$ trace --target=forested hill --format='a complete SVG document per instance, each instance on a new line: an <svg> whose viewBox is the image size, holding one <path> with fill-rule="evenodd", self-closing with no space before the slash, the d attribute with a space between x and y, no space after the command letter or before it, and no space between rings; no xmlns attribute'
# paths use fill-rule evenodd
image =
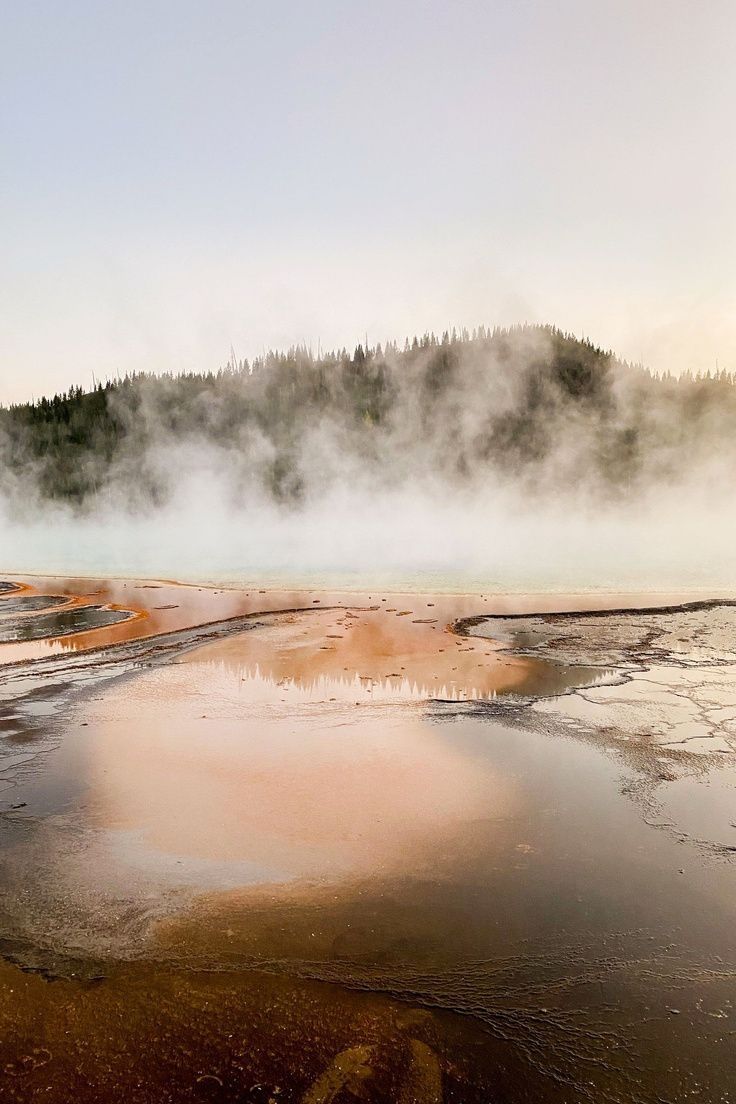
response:
<svg viewBox="0 0 736 1104"><path fill-rule="evenodd" d="M730 374L660 378L603 350L550 327L521 327L425 336L409 343L315 356L299 347L204 374L137 375L101 384L88 393L77 387L51 398L0 409L0 478L5 497L37 490L42 496L84 503L115 494L137 502L165 500L184 465L222 465L236 494L259 493L289 503L348 479L379 488L420 479L457 487L490 481L522 481L527 490L602 489L624 496L651 479L677 481L699 464L732 468L736 450L736 386Z"/></svg>

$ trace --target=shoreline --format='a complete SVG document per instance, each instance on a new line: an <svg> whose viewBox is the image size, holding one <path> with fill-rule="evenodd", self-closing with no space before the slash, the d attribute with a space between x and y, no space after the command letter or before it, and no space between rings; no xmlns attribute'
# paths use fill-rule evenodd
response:
<svg viewBox="0 0 736 1104"><path fill-rule="evenodd" d="M384 586L379 580L373 581L370 587L322 582L310 584L297 578L293 583L285 579L278 586L255 576L243 581L191 580L157 575L45 571L28 572L16 569L0 570L0 578L10 580L76 580L86 582L115 582L145 586L174 587L189 590L237 593L257 592L271 594L296 593L367 595L369 590L386 595L420 597L425 595L449 598L479 598L487 600L529 600L536 597L544 603L554 598L566 605L579 599L586 601L615 597L645 600L660 596L668 600L674 610L686 604L701 602L719 604L733 600L736 587L698 586L656 588L602 585L573 590L562 587L542 589L522 588L500 589L492 587L463 589L430 587L415 589L392 584ZM623 605L619 607L600 607L603 613L623 613L630 609L662 611L662 606L641 607L635 600L633 605ZM517 616L587 612L573 607L569 609L536 609L520 612ZM499 613L494 616L515 616Z"/></svg>

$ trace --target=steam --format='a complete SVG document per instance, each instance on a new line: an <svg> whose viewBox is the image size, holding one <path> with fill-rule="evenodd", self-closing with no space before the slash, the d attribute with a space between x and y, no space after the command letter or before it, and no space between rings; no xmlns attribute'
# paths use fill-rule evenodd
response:
<svg viewBox="0 0 736 1104"><path fill-rule="evenodd" d="M105 413L93 444L72 454L67 445L43 453L33 444L41 430L19 410L4 412L0 422L3 492L0 498L0 568L5 571L175 578L201 582L495 591L577 590L728 590L736 578L736 516L733 487L736 446L736 388L730 380L693 381L659 380L592 347L547 328L522 328L424 340L403 352L394 347L314 358L305 349L226 371L218 377L139 378L101 394Z"/></svg>

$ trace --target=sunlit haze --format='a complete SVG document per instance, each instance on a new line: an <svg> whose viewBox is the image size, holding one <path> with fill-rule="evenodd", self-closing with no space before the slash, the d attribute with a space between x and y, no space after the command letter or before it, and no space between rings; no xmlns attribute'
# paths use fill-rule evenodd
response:
<svg viewBox="0 0 736 1104"><path fill-rule="evenodd" d="M6 403L132 371L208 370L225 364L232 346L239 359L300 342L322 349L483 323L550 322L660 371L736 369L734 277L736 158L732 141L736 15L732 3L641 2L397 3L191 2L41 3L3 3L0 70L2 265L0 269L0 402Z"/></svg>

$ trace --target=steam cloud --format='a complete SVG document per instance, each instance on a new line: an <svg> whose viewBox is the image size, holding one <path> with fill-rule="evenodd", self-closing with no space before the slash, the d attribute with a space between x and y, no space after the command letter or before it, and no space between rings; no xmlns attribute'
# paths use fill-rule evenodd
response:
<svg viewBox="0 0 736 1104"><path fill-rule="evenodd" d="M210 375L173 378L137 377L84 394L0 412L2 569L22 572L109 573L215 581L521 590L729 588L735 579L733 475L736 456L736 386L730 377L662 379L549 327L521 327L423 339L400 351L395 345L316 358L302 348Z"/></svg>

